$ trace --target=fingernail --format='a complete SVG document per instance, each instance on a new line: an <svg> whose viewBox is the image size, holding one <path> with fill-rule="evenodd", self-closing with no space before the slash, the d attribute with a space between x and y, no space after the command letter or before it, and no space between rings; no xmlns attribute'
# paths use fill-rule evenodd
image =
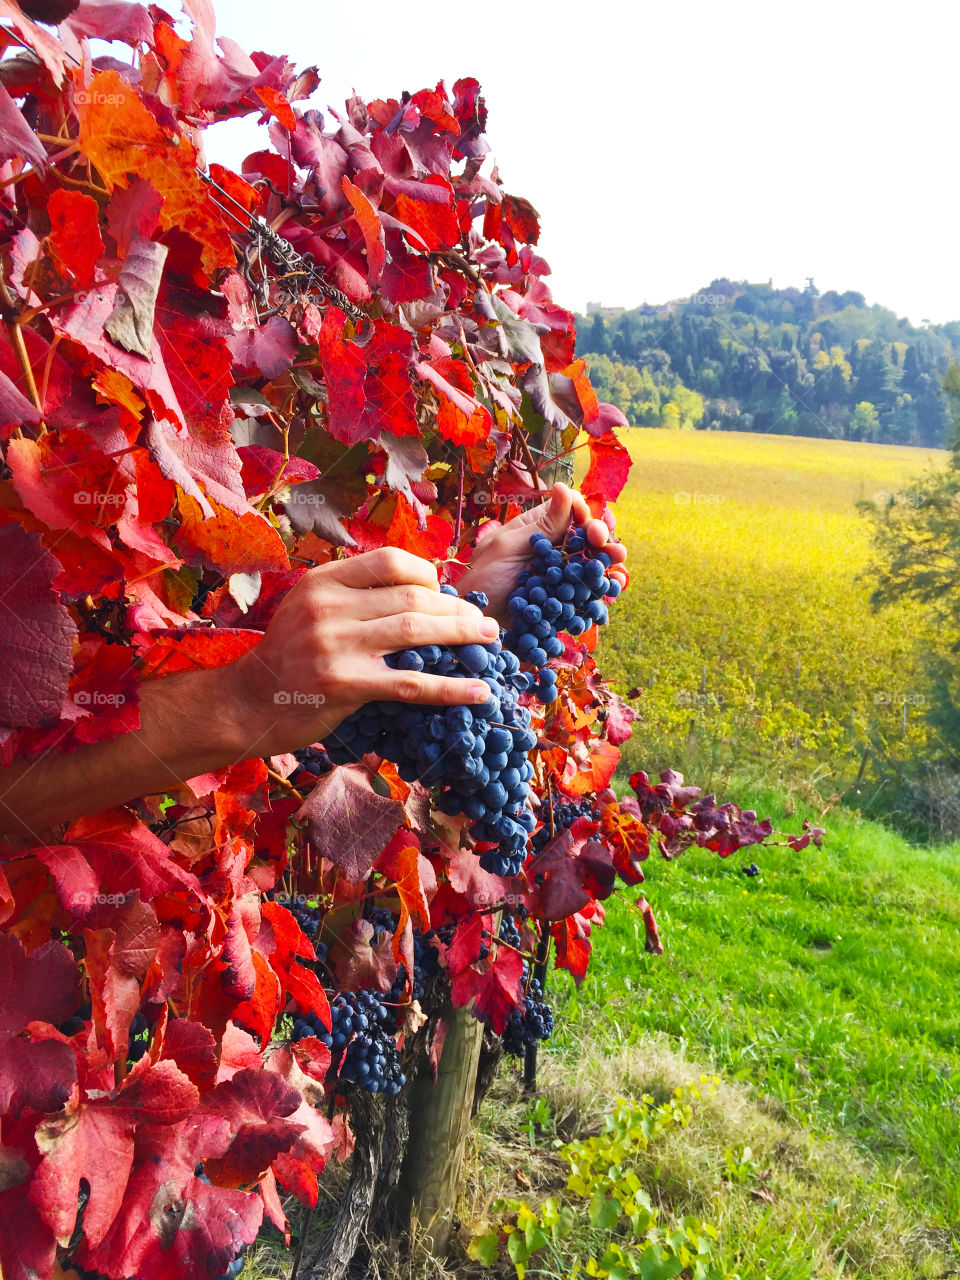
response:
<svg viewBox="0 0 960 1280"><path fill-rule="evenodd" d="M481 635L490 639L494 639L498 637L500 628L498 623L493 619L484 618L479 625L479 630Z"/></svg>
<svg viewBox="0 0 960 1280"><path fill-rule="evenodd" d="M484 683L477 683L470 686L470 693L472 700L478 703L482 703L487 701L491 694L490 687Z"/></svg>

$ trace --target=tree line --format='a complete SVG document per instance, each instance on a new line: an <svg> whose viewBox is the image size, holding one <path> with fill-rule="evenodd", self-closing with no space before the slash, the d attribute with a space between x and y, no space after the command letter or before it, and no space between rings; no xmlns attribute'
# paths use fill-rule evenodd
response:
<svg viewBox="0 0 960 1280"><path fill-rule="evenodd" d="M949 443L951 428L947 391L960 383L960 321L918 327L881 305L867 305L862 294L853 291L820 293L811 279L803 289L731 281L718 278L698 294L659 306L645 305L627 310L600 308L577 318L577 351L588 359L591 377L599 396L616 404L634 425L750 431L941 447Z"/></svg>

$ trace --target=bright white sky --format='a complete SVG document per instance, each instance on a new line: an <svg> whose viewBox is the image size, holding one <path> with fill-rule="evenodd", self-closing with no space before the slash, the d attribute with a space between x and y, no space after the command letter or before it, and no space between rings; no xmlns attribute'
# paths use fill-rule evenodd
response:
<svg viewBox="0 0 960 1280"><path fill-rule="evenodd" d="M628 0L625 5L606 0L515 0L511 3L430 5L392 0L220 0L218 34L229 35L249 52L259 48L318 65L322 81L313 105L339 109L353 87L364 98L387 97L471 75L481 82L489 110L488 135L507 190L530 198L543 220L541 251L554 269L549 284L561 304L582 310L588 300L628 306L686 296L721 276L802 287L810 274L821 291L855 289L915 321L960 319L960 256L957 251L960 180L955 141L960 7L948 0L919 0L895 7L887 0L845 0L809 5L781 0ZM210 132L208 158L234 164L256 145L250 125L229 123Z"/></svg>

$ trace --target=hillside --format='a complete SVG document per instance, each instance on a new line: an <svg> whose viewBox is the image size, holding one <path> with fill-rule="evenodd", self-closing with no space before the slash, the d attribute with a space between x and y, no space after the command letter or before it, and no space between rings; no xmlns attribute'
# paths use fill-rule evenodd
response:
<svg viewBox="0 0 960 1280"><path fill-rule="evenodd" d="M894 493L909 497L912 476L944 465L947 455L933 450L732 433L632 429L622 433L635 464L617 506L618 530L641 577L612 614L603 643L604 670L621 692L638 688L633 704L640 715L633 739L624 746L626 768L679 768L713 790L731 770L829 779L830 788L855 776L868 733L880 732L897 753L923 752L929 747L923 713L929 693L922 676L925 619L917 606L904 602L875 614L868 603L870 584L857 578L870 560L870 526L854 504Z"/></svg>
<svg viewBox="0 0 960 1280"><path fill-rule="evenodd" d="M867 306L862 293L819 292L811 280L803 290L719 279L697 294L659 306L644 306L622 311L601 308L577 319L577 351L588 359L592 379L601 397L617 403L633 425L721 429L939 447L946 445L953 429L948 390L960 389L960 371L952 368L960 353L960 322L917 327L880 305Z"/></svg>

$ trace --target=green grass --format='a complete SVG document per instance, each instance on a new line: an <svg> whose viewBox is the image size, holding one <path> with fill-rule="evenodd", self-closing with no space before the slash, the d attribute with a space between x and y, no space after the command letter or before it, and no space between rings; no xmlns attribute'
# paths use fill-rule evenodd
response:
<svg viewBox="0 0 960 1280"><path fill-rule="evenodd" d="M960 1243L960 846L926 851L848 812L832 810L823 849L762 848L725 861L705 850L690 850L674 865L652 856L645 891L657 913L666 953L658 958L644 954L642 924L626 902L612 901L605 929L597 932L591 970L579 993L568 997L552 1053L570 1053L586 1034L612 1046L635 1043L652 1033L667 1034L685 1057L709 1058L725 1076L749 1084L774 1114L848 1141L858 1152L876 1162L878 1186L888 1182L917 1207L931 1228L948 1229ZM734 797L789 832L813 811L779 801L775 794L754 788ZM739 867L755 859L763 875L748 880Z"/></svg>

